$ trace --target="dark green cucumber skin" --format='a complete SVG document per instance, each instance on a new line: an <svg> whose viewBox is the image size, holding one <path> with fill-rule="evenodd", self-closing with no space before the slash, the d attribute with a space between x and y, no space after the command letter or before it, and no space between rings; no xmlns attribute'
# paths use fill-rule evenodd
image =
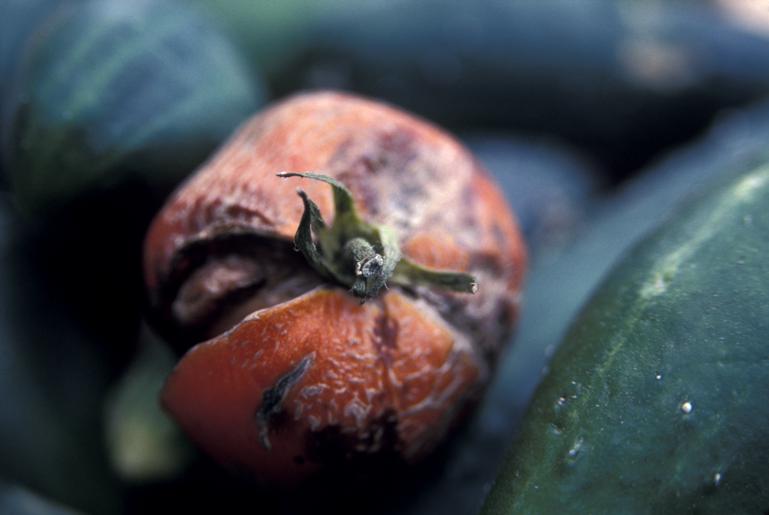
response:
<svg viewBox="0 0 769 515"><path fill-rule="evenodd" d="M225 36L188 5L171 1L145 0L134 2L106 0L70 5L54 13L36 33L15 83L5 134L6 164L15 201L28 212L40 212L73 201L85 192L118 187L129 178L166 193L210 154L235 127L256 109L262 98L262 89Z"/></svg>
<svg viewBox="0 0 769 515"><path fill-rule="evenodd" d="M551 364L551 372L536 393L520 435L484 506L483 514L542 513L765 513L769 506L769 259L769 167L763 166L721 185L680 209L662 228L635 247L609 276L578 319Z"/></svg>

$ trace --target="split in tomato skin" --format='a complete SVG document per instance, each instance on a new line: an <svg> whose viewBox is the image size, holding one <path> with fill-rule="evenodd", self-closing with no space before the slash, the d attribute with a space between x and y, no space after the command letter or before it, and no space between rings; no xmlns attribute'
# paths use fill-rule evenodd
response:
<svg viewBox="0 0 769 515"><path fill-rule="evenodd" d="M297 96L274 106L244 125L222 149L174 195L154 221L145 244L145 272L155 321L185 349L201 340L182 357L163 391L163 405L197 444L219 462L249 473L262 482L291 484L333 464L353 463L387 455L409 464L428 456L479 398L502 344L508 339L516 318L526 254L514 217L490 177L458 142L432 125L382 104L336 93L316 93ZM322 219L333 226L339 206L329 186L316 180L278 178L277 172L317 172L348 189L363 222L392 230L403 257L418 267L469 274L479 283L478 293L457 293L426 283L402 284L394 280L364 303L301 259L291 244L310 198ZM305 202L296 196L296 185L303 189Z"/></svg>

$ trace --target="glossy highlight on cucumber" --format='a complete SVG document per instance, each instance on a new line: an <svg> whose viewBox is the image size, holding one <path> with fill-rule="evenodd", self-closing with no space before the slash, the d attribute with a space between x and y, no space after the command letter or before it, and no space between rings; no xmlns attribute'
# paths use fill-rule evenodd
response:
<svg viewBox="0 0 769 515"><path fill-rule="evenodd" d="M766 165L719 183L715 188L684 205L656 232L636 246L612 272L572 328L551 365L551 372L539 389L524 422L522 432L486 502L484 513L763 513L769 505L769 481L765 472L769 456L769 411L764 403L769 386L769 317L769 268L766 257L769 247L769 169Z"/></svg>

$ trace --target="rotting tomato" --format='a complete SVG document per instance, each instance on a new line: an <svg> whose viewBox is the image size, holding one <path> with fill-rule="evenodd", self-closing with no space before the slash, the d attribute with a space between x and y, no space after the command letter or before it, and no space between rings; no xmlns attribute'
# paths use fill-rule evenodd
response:
<svg viewBox="0 0 769 515"><path fill-rule="evenodd" d="M164 406L195 442L218 461L271 483L293 483L329 464L349 463L387 455L409 464L431 452L480 395L501 346L509 336L516 317L526 257L515 219L490 177L456 140L429 124L385 105L343 94L329 92L298 95L272 107L242 126L229 142L173 195L151 226L145 245L146 280L155 320L164 333L186 347L206 339L185 352L161 393ZM314 171L324 176L304 175L317 180L278 178L284 172ZM480 287L475 294L460 292L472 289L471 275Z"/></svg>

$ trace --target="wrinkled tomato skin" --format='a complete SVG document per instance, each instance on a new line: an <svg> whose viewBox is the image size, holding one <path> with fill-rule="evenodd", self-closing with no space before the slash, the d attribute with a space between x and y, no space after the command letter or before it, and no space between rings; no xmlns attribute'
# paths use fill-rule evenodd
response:
<svg viewBox="0 0 769 515"><path fill-rule="evenodd" d="M351 452L363 454L387 451L386 446L393 445L406 458L417 457L423 446L438 435L424 429L442 426L454 407L471 394L482 369L469 347L458 347L449 329L424 316L413 303L398 292L387 292L380 301L362 304L340 289L321 289L247 319L225 335L193 348L169 379L162 400L187 432L219 461L259 471L259 476L285 483L314 470L322 452L314 448L321 436L313 436L332 428L341 445L349 445ZM298 368L283 394L279 413L270 416L261 413L265 393ZM393 432L397 430L399 441L393 443Z"/></svg>
<svg viewBox="0 0 769 515"><path fill-rule="evenodd" d="M480 289L474 296L420 286L406 290L393 286L379 297L362 304L340 286L322 282L292 298L260 308L223 332L217 332L185 353L167 382L161 398L166 409L201 448L225 465L248 471L261 481L290 484L316 473L329 463L389 453L415 463L432 451L478 398L516 319L526 260L525 250L517 224L498 188L471 155L455 139L426 122L388 106L344 94L324 92L296 96L274 106L245 123L211 160L178 189L151 225L145 244L145 272L150 300L159 319L173 317L171 303L191 261L185 253L194 246L200 262L211 262L206 253L221 252L222 237L248 235L290 244L303 210L295 189L300 186L319 206L326 221L334 219L330 187L315 181L276 178L280 171L313 171L336 177L350 189L362 216L371 223L385 224L396 230L404 254L421 265L474 274Z"/></svg>

